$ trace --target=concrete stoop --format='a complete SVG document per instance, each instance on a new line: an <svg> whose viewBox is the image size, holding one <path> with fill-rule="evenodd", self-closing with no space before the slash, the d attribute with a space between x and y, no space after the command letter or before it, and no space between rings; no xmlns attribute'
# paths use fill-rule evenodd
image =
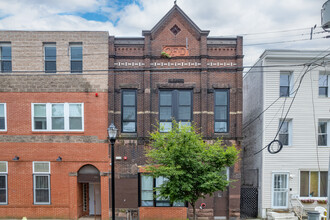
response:
<svg viewBox="0 0 330 220"><path fill-rule="evenodd" d="M298 217L292 212L285 212L281 213L277 212L268 212L267 215L267 219L270 220L298 220Z"/></svg>

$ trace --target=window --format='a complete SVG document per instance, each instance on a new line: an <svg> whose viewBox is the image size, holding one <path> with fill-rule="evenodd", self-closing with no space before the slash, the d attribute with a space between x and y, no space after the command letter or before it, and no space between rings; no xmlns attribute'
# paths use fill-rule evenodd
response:
<svg viewBox="0 0 330 220"><path fill-rule="evenodd" d="M33 178L34 200L34 204L50 204L50 162L33 162Z"/></svg>
<svg viewBox="0 0 330 220"><path fill-rule="evenodd" d="M291 131L292 121L290 120L284 120L286 121L280 120L279 125L280 129L279 136L279 141L284 145L290 146L291 144Z"/></svg>
<svg viewBox="0 0 330 220"><path fill-rule="evenodd" d="M291 81L292 75L290 72L281 72L280 75L280 97L288 97L290 96L291 88L290 90L291 85Z"/></svg>
<svg viewBox="0 0 330 220"><path fill-rule="evenodd" d="M45 62L45 73L56 73L56 46L55 44L51 44L47 43L45 44L44 45L44 50L45 58L44 56Z"/></svg>
<svg viewBox="0 0 330 220"><path fill-rule="evenodd" d="M214 94L214 131L217 133L223 133L228 132L229 122L229 90L216 90Z"/></svg>
<svg viewBox="0 0 330 220"><path fill-rule="evenodd" d="M328 122L326 121L319 121L318 126L318 146L328 146L328 142L327 133L329 129L328 128Z"/></svg>
<svg viewBox="0 0 330 220"><path fill-rule="evenodd" d="M324 97L328 97L328 75L323 74L319 74L319 96Z"/></svg>
<svg viewBox="0 0 330 220"><path fill-rule="evenodd" d="M12 60L11 51L11 44L9 43L5 43L1 44L0 42L0 72L6 73L7 72L11 72L12 70L12 63L11 58Z"/></svg>
<svg viewBox="0 0 330 220"><path fill-rule="evenodd" d="M70 43L70 47L71 63L71 73L82 73L82 68L83 66L82 61L83 57L82 50L82 44L80 43L72 43L71 45Z"/></svg>
<svg viewBox="0 0 330 220"><path fill-rule="evenodd" d="M159 119L161 128L163 132L167 132L171 129L172 125L172 119L174 119L182 125L190 125L192 120L192 90L163 90L165 91L160 91L159 96Z"/></svg>
<svg viewBox="0 0 330 220"><path fill-rule="evenodd" d="M8 163L4 161L0 161L0 205L4 205L8 204L8 190L7 181L8 167Z"/></svg>
<svg viewBox="0 0 330 220"><path fill-rule="evenodd" d="M137 111L136 98L136 90L123 90L122 93L122 132L127 132L132 133L136 132Z"/></svg>
<svg viewBox="0 0 330 220"><path fill-rule="evenodd" d="M146 175L140 175L140 185L141 183L140 196L141 200L140 202L140 206L155 206L160 207L181 206L181 207L185 206L185 202L178 202L170 203L170 201L165 198L161 198L157 197L158 193L158 190L154 191L154 188L158 189L157 188L167 181L167 179L163 177L154 178L150 176Z"/></svg>
<svg viewBox="0 0 330 220"><path fill-rule="evenodd" d="M6 131L7 128L6 123L6 104L4 103L0 103L0 131Z"/></svg>
<svg viewBox="0 0 330 220"><path fill-rule="evenodd" d="M33 131L84 131L83 120L83 103L32 103L32 113L33 123L32 125Z"/></svg>
<svg viewBox="0 0 330 220"><path fill-rule="evenodd" d="M300 174L300 196L303 197L327 197L327 192L328 172L326 171L320 171L322 172L316 171L301 171Z"/></svg>

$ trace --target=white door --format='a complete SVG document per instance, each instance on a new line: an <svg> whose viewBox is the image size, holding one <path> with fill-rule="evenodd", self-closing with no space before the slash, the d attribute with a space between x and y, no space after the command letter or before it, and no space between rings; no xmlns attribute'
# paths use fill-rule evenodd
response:
<svg viewBox="0 0 330 220"><path fill-rule="evenodd" d="M284 209L288 208L288 191L289 193L288 178L289 177L288 173L273 173L272 182L272 208Z"/></svg>
<svg viewBox="0 0 330 220"><path fill-rule="evenodd" d="M89 215L101 215L101 195L100 184L90 183L89 184Z"/></svg>

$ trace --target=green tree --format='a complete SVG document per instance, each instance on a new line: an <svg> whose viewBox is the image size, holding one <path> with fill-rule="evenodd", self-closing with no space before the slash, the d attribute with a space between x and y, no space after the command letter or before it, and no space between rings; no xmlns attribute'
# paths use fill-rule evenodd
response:
<svg viewBox="0 0 330 220"><path fill-rule="evenodd" d="M222 191L228 186L229 182L225 173L225 168L234 165L238 158L239 151L233 146L224 146L220 139L212 143L203 142L202 135L196 132L196 128L192 126L181 126L173 120L171 132L163 133L158 129L151 134L151 146L147 150L148 165L146 169L150 173L147 173L155 178L162 176L168 179L161 187L157 189L159 197L166 198L171 202L182 201L188 202L193 208L194 219L196 219L196 211L195 203L200 198L205 198L206 194L212 196L213 193L220 190Z"/></svg>

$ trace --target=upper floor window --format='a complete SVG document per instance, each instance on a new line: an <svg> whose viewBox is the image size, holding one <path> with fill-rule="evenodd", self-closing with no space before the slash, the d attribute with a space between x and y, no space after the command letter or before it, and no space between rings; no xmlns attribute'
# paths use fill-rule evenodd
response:
<svg viewBox="0 0 330 220"><path fill-rule="evenodd" d="M122 132L129 132L133 133L136 132L137 118L137 114L136 95L136 90L123 90L122 93Z"/></svg>
<svg viewBox="0 0 330 220"><path fill-rule="evenodd" d="M192 117L192 90L164 90L159 92L159 118L160 124L162 131L167 132L172 128L172 119L174 119L182 125L191 125Z"/></svg>
<svg viewBox="0 0 330 220"><path fill-rule="evenodd" d="M328 97L328 75L323 74L319 74L319 96L326 97Z"/></svg>
<svg viewBox="0 0 330 220"><path fill-rule="evenodd" d="M214 97L214 131L217 133L224 133L229 131L229 90L225 89L227 90L215 90Z"/></svg>
<svg viewBox="0 0 330 220"><path fill-rule="evenodd" d="M279 125L280 129L279 136L279 140L283 145L290 146L292 141L291 142L292 136L292 120L284 120L286 121L280 120Z"/></svg>
<svg viewBox="0 0 330 220"><path fill-rule="evenodd" d="M71 73L82 73L83 69L83 61L82 44L80 43L72 43L70 44L70 48L71 66Z"/></svg>
<svg viewBox="0 0 330 220"><path fill-rule="evenodd" d="M0 103L0 131L6 131L7 127L6 126L6 104L4 103Z"/></svg>
<svg viewBox="0 0 330 220"><path fill-rule="evenodd" d="M32 118L33 123L32 128L35 131L84 131L83 108L83 103L32 103Z"/></svg>
<svg viewBox="0 0 330 220"><path fill-rule="evenodd" d="M291 86L292 77L292 73L290 72L281 72L280 75L280 97L289 97L290 95L292 84Z"/></svg>
<svg viewBox="0 0 330 220"><path fill-rule="evenodd" d="M327 197L328 173L328 172L324 171L318 172L320 171L301 171L300 174L300 196L303 197Z"/></svg>
<svg viewBox="0 0 330 220"><path fill-rule="evenodd" d="M44 45L44 50L45 58L44 56L45 68L45 73L56 73L56 44L46 43Z"/></svg>
<svg viewBox="0 0 330 220"><path fill-rule="evenodd" d="M7 182L8 166L8 162L4 161L0 161L0 205L4 205L8 204L8 187Z"/></svg>
<svg viewBox="0 0 330 220"><path fill-rule="evenodd" d="M12 70L12 63L11 48L11 44L9 43L0 43L0 72L6 73L7 72L11 72Z"/></svg>
<svg viewBox="0 0 330 220"><path fill-rule="evenodd" d="M328 141L327 134L329 130L328 127L329 123L326 121L319 121L318 126L318 146L328 146Z"/></svg>
<svg viewBox="0 0 330 220"><path fill-rule="evenodd" d="M34 200L34 204L50 204L50 162L43 162L37 161L39 162L33 162L33 182Z"/></svg>

